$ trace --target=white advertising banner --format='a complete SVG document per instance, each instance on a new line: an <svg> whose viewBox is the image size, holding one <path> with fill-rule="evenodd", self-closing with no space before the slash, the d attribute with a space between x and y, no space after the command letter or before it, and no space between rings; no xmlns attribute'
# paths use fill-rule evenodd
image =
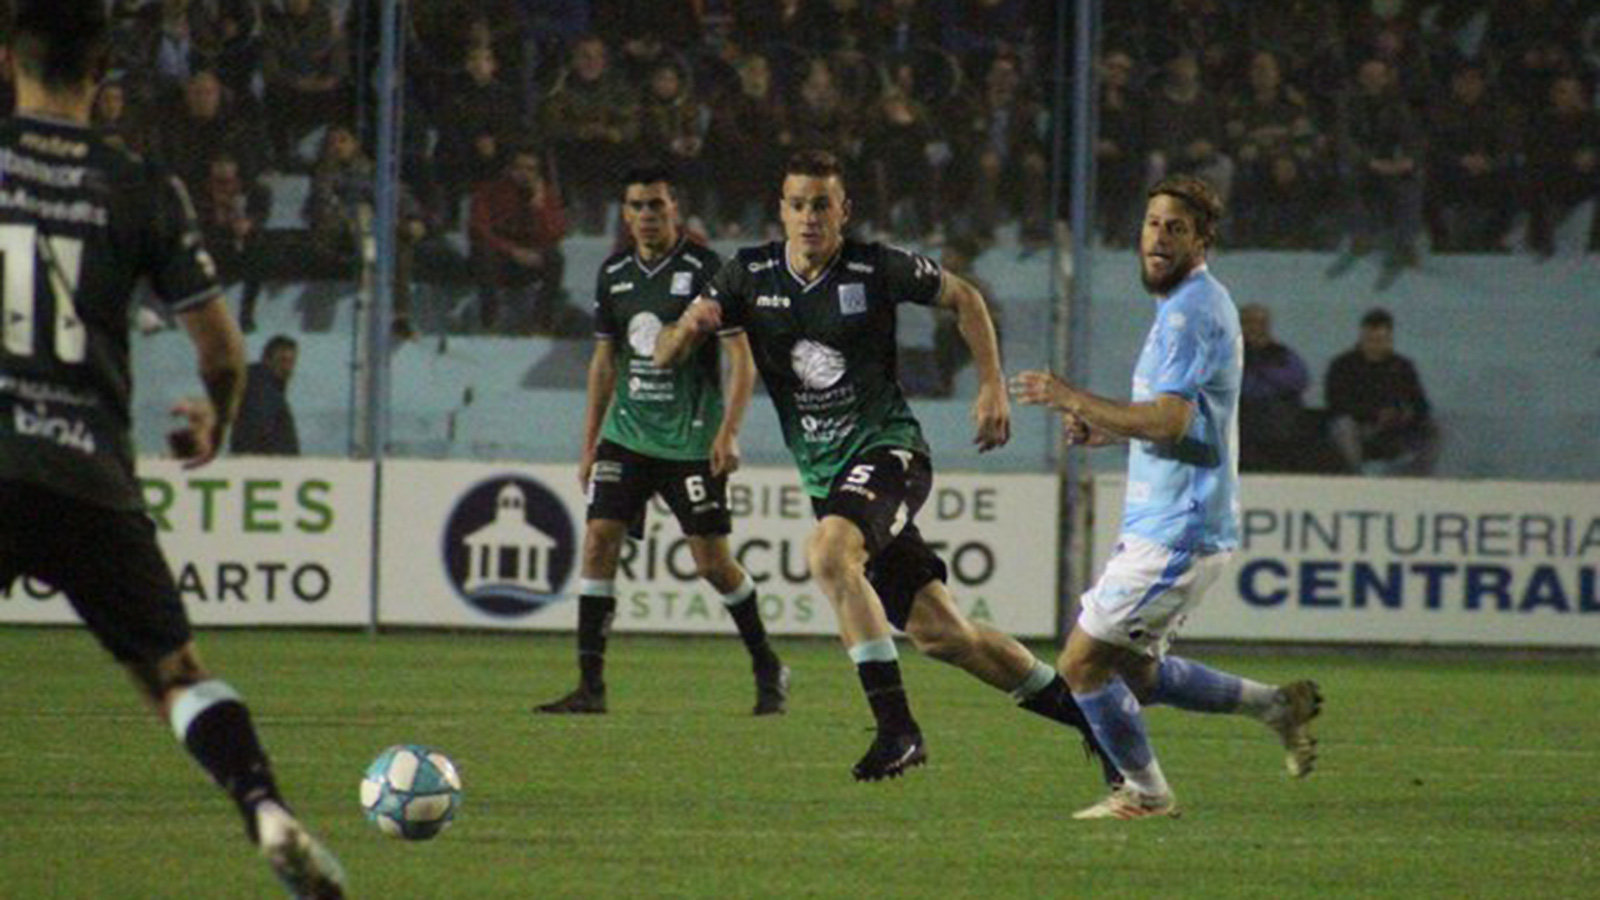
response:
<svg viewBox="0 0 1600 900"><path fill-rule="evenodd" d="M1241 550L1182 629L1188 637L1375 643L1600 647L1600 485L1246 476L1242 486ZM1093 577L1097 577L1117 540L1125 478L1103 475L1094 479Z"/></svg>
<svg viewBox="0 0 1600 900"><path fill-rule="evenodd" d="M573 466L394 461L384 464L379 616L383 624L472 626L543 630L574 630L585 503ZM1058 491L1053 475L942 475L916 521L950 567L950 587L960 606L974 618L1021 636L1047 636L1054 633ZM734 553L757 583L763 614L771 632L779 634L834 634L837 628L829 603L808 577L804 546L814 523L810 504L791 469L745 469L735 475L730 486ZM730 633L734 627L714 589L696 577L690 550L668 508L654 500L642 539L626 542L617 582L617 631Z"/></svg>
<svg viewBox="0 0 1600 900"><path fill-rule="evenodd" d="M370 620L371 464L351 461L253 458L222 460L189 472L171 460L145 459L138 464L146 506L192 622L201 625L360 625ZM78 619L64 597L48 584L25 578L0 588L0 622L69 623Z"/></svg>

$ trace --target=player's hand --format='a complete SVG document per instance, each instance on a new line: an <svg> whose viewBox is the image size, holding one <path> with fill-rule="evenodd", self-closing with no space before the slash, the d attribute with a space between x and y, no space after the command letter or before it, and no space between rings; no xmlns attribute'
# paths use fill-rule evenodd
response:
<svg viewBox="0 0 1600 900"><path fill-rule="evenodd" d="M722 308L719 302L702 297L690 304L677 321L678 327L687 333L695 335L709 334L721 328Z"/></svg>
<svg viewBox="0 0 1600 900"><path fill-rule="evenodd" d="M182 419L184 424L170 431L167 437L169 447L174 456L183 462L183 469L194 469L209 463L219 454L222 434L213 407L208 401L198 398L185 398L172 407L171 414Z"/></svg>
<svg viewBox="0 0 1600 900"><path fill-rule="evenodd" d="M1049 372L1037 370L1029 370L1019 373L1011 379L1010 390L1012 397L1024 405L1046 406L1055 409L1064 409L1072 389L1056 376Z"/></svg>
<svg viewBox="0 0 1600 900"><path fill-rule="evenodd" d="M594 450L585 450L580 459L578 478L581 487L586 493L589 489L595 458Z"/></svg>
<svg viewBox="0 0 1600 900"><path fill-rule="evenodd" d="M725 476L737 471L741 463L740 450L736 438L719 432L713 442L711 449L710 467L712 476L717 477Z"/></svg>
<svg viewBox="0 0 1600 900"><path fill-rule="evenodd" d="M981 386L972 409L972 416L976 429L975 443L981 453L1003 446L1010 439L1010 422L1009 401L1002 383Z"/></svg>

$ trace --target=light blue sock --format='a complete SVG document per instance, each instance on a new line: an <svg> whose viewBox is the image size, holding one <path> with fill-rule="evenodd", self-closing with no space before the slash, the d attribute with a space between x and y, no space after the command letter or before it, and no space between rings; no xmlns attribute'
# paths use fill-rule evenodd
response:
<svg viewBox="0 0 1600 900"><path fill-rule="evenodd" d="M1115 678L1098 691L1082 694L1074 692L1073 696L1091 726L1097 740L1119 770L1128 775L1150 769L1154 760L1138 700L1121 678Z"/></svg>
<svg viewBox="0 0 1600 900"><path fill-rule="evenodd" d="M1158 683L1148 702L1152 704L1164 704L1187 710L1218 713L1238 712L1245 685L1240 677L1213 669L1194 661L1174 656L1166 656L1161 660L1158 670Z"/></svg>

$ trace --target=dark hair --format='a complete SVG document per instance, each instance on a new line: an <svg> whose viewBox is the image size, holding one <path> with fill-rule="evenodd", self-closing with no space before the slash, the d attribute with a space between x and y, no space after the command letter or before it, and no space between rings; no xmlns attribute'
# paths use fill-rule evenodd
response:
<svg viewBox="0 0 1600 900"><path fill-rule="evenodd" d="M791 155L786 162L783 173L785 177L793 175L822 178L835 177L844 185L843 168L837 157L829 151L818 149L807 149L798 151Z"/></svg>
<svg viewBox="0 0 1600 900"><path fill-rule="evenodd" d="M1192 175L1180 174L1165 177L1148 190L1147 198L1153 198L1163 195L1170 196L1182 201L1193 216L1196 232L1208 248L1215 244L1219 224L1224 212L1220 197L1212 186L1204 180Z"/></svg>
<svg viewBox="0 0 1600 900"><path fill-rule="evenodd" d="M672 169L664 164L654 163L649 163L635 166L627 170L620 180L620 185L625 191L627 187L634 185L646 185L658 183L666 183L670 190L675 194L676 181Z"/></svg>
<svg viewBox="0 0 1600 900"><path fill-rule="evenodd" d="M262 357L266 358L280 350L287 349L292 350L297 349L299 343L293 338L282 334L278 334L269 339L262 350Z"/></svg>
<svg viewBox="0 0 1600 900"><path fill-rule="evenodd" d="M1360 323L1362 328L1382 328L1393 329L1394 320L1392 316L1387 310L1380 308L1374 308L1364 315Z"/></svg>
<svg viewBox="0 0 1600 900"><path fill-rule="evenodd" d="M109 28L105 0L13 0L11 48L19 71L51 89L79 87L100 77L109 58Z"/></svg>

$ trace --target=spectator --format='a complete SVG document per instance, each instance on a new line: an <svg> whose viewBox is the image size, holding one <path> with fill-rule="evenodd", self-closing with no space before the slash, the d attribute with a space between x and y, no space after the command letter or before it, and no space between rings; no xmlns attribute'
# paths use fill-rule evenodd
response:
<svg viewBox="0 0 1600 900"><path fill-rule="evenodd" d="M112 144L133 153L144 153L147 148L148 139L147 130L139 123L139 118L129 107L129 98L126 85L121 78L114 77L103 81L97 90L91 116L94 127Z"/></svg>
<svg viewBox="0 0 1600 900"><path fill-rule="evenodd" d="M260 173L264 161L258 156L265 138L250 118L235 113L228 105L221 82L212 71L197 71L184 84L182 105L169 114L156 138L154 150L165 163L182 178L191 191L205 179L209 160L220 153L234 158L247 178Z"/></svg>
<svg viewBox="0 0 1600 900"><path fill-rule="evenodd" d="M1372 309L1361 321L1357 345L1331 362L1325 381L1326 403L1330 419L1330 436L1351 473L1430 475L1437 451L1437 432L1430 416L1430 406L1415 368L1409 360L1394 352L1393 318L1386 310Z"/></svg>
<svg viewBox="0 0 1600 900"><path fill-rule="evenodd" d="M624 78L611 70L606 44L597 36L585 36L573 46L569 68L560 78L541 109L543 132L554 147L559 180L563 184L581 231L598 234L603 228L608 200L614 191L612 181L632 154L639 128L637 96Z"/></svg>
<svg viewBox="0 0 1600 900"><path fill-rule="evenodd" d="M1281 472L1301 470L1313 430L1303 403L1303 395L1309 385L1309 373L1299 354L1276 339L1272 333L1270 312L1259 303L1243 306L1239 314L1244 346L1244 366L1240 394L1240 471Z"/></svg>
<svg viewBox="0 0 1600 900"><path fill-rule="evenodd" d="M1252 56L1249 71L1249 92L1229 104L1226 126L1228 152L1236 164L1239 215L1237 241L1248 246L1303 249L1316 245L1319 235L1319 210L1324 202L1319 161L1326 155L1327 141L1315 127L1311 112L1300 93L1283 83L1278 57L1269 51L1258 51Z"/></svg>
<svg viewBox="0 0 1600 900"><path fill-rule="evenodd" d="M1199 62L1193 54L1183 53L1168 61L1159 95L1150 106L1146 132L1149 137L1148 180L1155 182L1170 174L1193 174L1209 182L1225 203L1230 195L1234 172L1234 162L1223 153L1224 110L1214 94L1206 90L1201 80Z"/></svg>
<svg viewBox="0 0 1600 900"><path fill-rule="evenodd" d="M690 208L703 208L706 185L710 178L705 157L705 131L708 124L708 113L687 88L685 76L674 62L662 61L649 74L640 111L640 145L643 152L665 161L676 175L680 203Z"/></svg>
<svg viewBox="0 0 1600 900"><path fill-rule="evenodd" d="M715 103L712 125L707 136L707 155L717 176L714 191L722 224L720 232L727 237L758 234L770 217L772 202L767 201L771 184L782 161L782 153L792 140L787 124L787 111L774 90L771 68L765 55L747 54L738 63L739 90Z"/></svg>
<svg viewBox="0 0 1600 900"><path fill-rule="evenodd" d="M942 192L942 165L935 165L948 153L926 108L900 87L890 87L879 100L875 115L868 126L863 155L867 165L876 226L900 239L920 239L937 225L938 199Z"/></svg>
<svg viewBox="0 0 1600 900"><path fill-rule="evenodd" d="M566 218L557 189L545 178L538 153L525 148L512 152L503 177L479 185L473 193L470 226L473 266L479 283L479 327L506 333L553 333L561 323L561 287L565 260L558 246L566 233Z"/></svg>
<svg viewBox="0 0 1600 900"><path fill-rule="evenodd" d="M1142 180L1145 166L1146 140L1144 132L1146 103L1143 89L1135 82L1135 60L1127 50L1117 48L1105 51L1100 61L1100 111L1096 158L1097 217L1103 240L1110 246L1125 247L1131 245L1137 230L1134 223L1145 202Z"/></svg>
<svg viewBox="0 0 1600 900"><path fill-rule="evenodd" d="M270 207L270 193L266 187L243 174L236 159L223 152L209 160L206 177L193 190L196 211L206 246L217 264L218 281L225 286L237 283L243 284L239 305L241 329L247 333L254 331L256 302L261 288L261 257L260 240Z"/></svg>
<svg viewBox="0 0 1600 900"><path fill-rule="evenodd" d="M315 128L349 120L349 56L341 33L336 26L328 0L283 0L282 8L269 18L264 33L263 73L269 126L279 162L294 164L297 144Z"/></svg>
<svg viewBox="0 0 1600 900"><path fill-rule="evenodd" d="M523 123L516 91L500 79L498 59L492 46L480 45L468 49L462 70L449 81L442 97L436 156L439 180L443 191L443 211L448 221L454 222L462 198L469 195L479 182L495 178L505 166L504 151L508 144L523 132Z"/></svg>
<svg viewBox="0 0 1600 900"><path fill-rule="evenodd" d="M238 106L255 106L255 82L260 74L262 59L262 24L259 0L207 0L207 2L192 2L189 8L194 38L192 52L195 68L213 71Z"/></svg>
<svg viewBox="0 0 1600 900"><path fill-rule="evenodd" d="M853 168L860 158L859 123L855 108L846 101L829 63L823 59L815 59L807 68L795 102L790 110L789 122L793 146L797 148L824 150L833 154L847 165L847 177L855 173Z"/></svg>
<svg viewBox="0 0 1600 900"><path fill-rule="evenodd" d="M303 214L310 228L313 252L324 265L357 276L360 264L359 251L373 226L373 193L375 185L373 162L367 158L355 133L345 125L334 125L327 129L313 173L311 190ZM428 227L414 196L402 184L395 261L394 309L391 327L395 336L403 341L415 335L410 317L411 277L417 244L428 234Z"/></svg>
<svg viewBox="0 0 1600 900"><path fill-rule="evenodd" d="M294 339L280 334L271 338L264 347L260 360L248 367L244 392L233 428L230 448L233 455L299 456L300 448L295 420L286 394L297 362L298 346Z"/></svg>
<svg viewBox="0 0 1600 900"><path fill-rule="evenodd" d="M1516 183L1515 162L1519 154L1519 127L1510 111L1489 94L1485 66L1467 60L1451 74L1450 94L1434 104L1430 114L1428 175L1425 208L1434 251L1503 251L1500 241L1508 227L1511 207L1506 185Z"/></svg>
<svg viewBox="0 0 1600 900"><path fill-rule="evenodd" d="M990 65L978 94L968 102L968 111L953 139L957 143L959 178L971 187L966 199L972 217L971 232L983 242L992 239L994 229L1001 221L1020 217L1024 239L1034 241L1048 238L1047 161L1038 125L1042 109L1024 93L1017 61L1005 56L997 57Z"/></svg>
<svg viewBox="0 0 1600 900"><path fill-rule="evenodd" d="M1527 173L1525 201L1529 215L1528 244L1541 258L1554 254L1554 232L1557 225L1579 205L1595 196L1600 189L1600 123L1579 77L1567 74L1550 82L1548 104L1533 116L1527 146ZM1591 221L1589 237L1592 241L1598 237Z"/></svg>
<svg viewBox="0 0 1600 900"><path fill-rule="evenodd" d="M1414 114L1396 89L1391 65L1374 57L1363 62L1358 71L1355 95L1347 101L1341 129L1341 171L1349 205L1348 216L1349 245L1326 273L1330 279L1346 272L1356 259L1372 251L1371 235L1386 236L1387 250L1376 288L1386 290L1405 268L1417 265L1416 241L1421 228L1422 170L1426 149L1425 137Z"/></svg>

